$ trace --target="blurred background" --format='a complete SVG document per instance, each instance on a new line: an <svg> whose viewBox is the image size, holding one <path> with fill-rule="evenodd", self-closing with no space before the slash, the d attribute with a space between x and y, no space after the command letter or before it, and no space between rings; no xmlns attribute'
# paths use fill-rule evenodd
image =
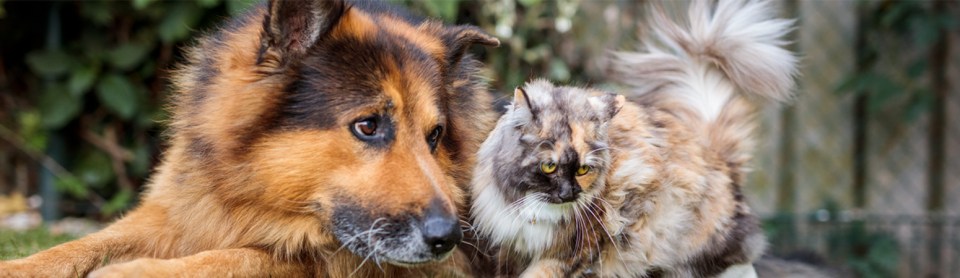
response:
<svg viewBox="0 0 960 278"><path fill-rule="evenodd" d="M746 189L751 205L762 218L771 243L770 254L821 263L861 277L951 277L960 273L960 155L960 96L955 88L960 77L960 3L916 1L777 1L784 16L798 19L791 47L803 57L797 98L788 106L764 108L761 115L760 144ZM183 60L181 48L254 2L246 0L159 1L155 0L42 2L0 0L0 259L16 258L98 229L134 205L162 151L170 68ZM478 25L502 39L500 49L476 49L495 90L504 96L523 81L543 76L561 83L617 89L606 81L610 50L636 50L649 1L579 0L395 1L400 4L449 23Z"/></svg>

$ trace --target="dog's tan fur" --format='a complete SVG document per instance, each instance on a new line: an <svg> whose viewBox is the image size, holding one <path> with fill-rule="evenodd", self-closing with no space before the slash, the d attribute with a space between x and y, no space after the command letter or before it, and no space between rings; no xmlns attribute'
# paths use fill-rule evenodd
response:
<svg viewBox="0 0 960 278"><path fill-rule="evenodd" d="M403 268L375 255L354 254L334 232L335 211L347 202L357 211L380 217L421 217L431 202L441 204L441 210L454 215L466 206L465 190L477 147L496 117L489 107L492 100L477 76L478 63L463 52L473 43L496 45L498 41L469 26L445 27L436 21L407 19L396 13L357 7L338 1L273 2L256 8L201 41L189 51L188 62L176 72L169 145L138 207L104 230L19 260L0 262L0 276L59 277L90 276L102 277L121 276L253 276L257 277L451 275L468 268L465 255L455 250L452 258ZM389 115L397 131L390 146L375 150L350 134L351 121L372 114ZM337 57L357 51L351 44L381 60L375 64L337 64ZM434 152L423 140L438 123L446 129ZM329 98L310 107L295 106L295 90L308 99ZM297 86L322 86L338 84L315 93ZM334 106L333 101L350 101L351 105ZM327 110L316 110L315 106L330 105ZM347 72L334 72L329 69L345 68ZM341 49L331 54L322 49ZM357 76L347 75L356 67Z"/></svg>

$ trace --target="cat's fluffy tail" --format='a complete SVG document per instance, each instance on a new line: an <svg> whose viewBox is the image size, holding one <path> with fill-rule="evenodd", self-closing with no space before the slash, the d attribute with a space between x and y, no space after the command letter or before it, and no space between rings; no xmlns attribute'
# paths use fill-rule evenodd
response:
<svg viewBox="0 0 960 278"><path fill-rule="evenodd" d="M743 154L744 145L735 141L749 139L749 106L737 92L758 97L765 100L783 101L790 98L796 73L797 58L783 46L788 44L784 37L792 28L793 20L775 18L776 10L769 1L738 0L707 1L695 0L689 5L685 21L672 20L662 7L655 8L649 22L651 28L640 52L615 52L614 64L617 80L632 87L625 95L659 102L660 107L680 109L694 113L691 120L704 123L714 147L725 148L729 155Z"/></svg>

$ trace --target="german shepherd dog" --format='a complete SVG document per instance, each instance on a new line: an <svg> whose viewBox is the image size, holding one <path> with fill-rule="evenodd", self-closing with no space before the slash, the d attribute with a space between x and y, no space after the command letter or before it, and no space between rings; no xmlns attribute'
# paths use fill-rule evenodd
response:
<svg viewBox="0 0 960 278"><path fill-rule="evenodd" d="M440 22L415 18L400 10L376 3L336 0L276 1L252 9L203 39L189 51L188 61L175 72L170 144L139 205L120 220L101 231L25 258L0 263L0 276L60 277L91 276L283 276L451 276L467 262L458 246L462 237L460 213L468 207L466 194L477 148L496 120L491 98L478 74L479 63L465 52L473 44L496 46L500 42L473 26L443 26Z"/></svg>

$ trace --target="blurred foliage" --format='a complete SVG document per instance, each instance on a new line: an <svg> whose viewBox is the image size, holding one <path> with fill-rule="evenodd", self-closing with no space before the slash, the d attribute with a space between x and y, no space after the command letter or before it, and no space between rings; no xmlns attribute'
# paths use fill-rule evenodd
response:
<svg viewBox="0 0 960 278"><path fill-rule="evenodd" d="M899 266L900 258L900 252L897 239L892 235L881 230L868 229L868 222L863 220L846 220L842 214L839 203L834 200L826 200L822 211L810 215L810 221L822 221L831 226L825 237L826 241L827 251L831 259L842 263L860 277L869 278L895 277Z"/></svg>
<svg viewBox="0 0 960 278"><path fill-rule="evenodd" d="M0 88L4 93L0 103L0 135L13 146L0 146L0 159L7 165L29 164L34 173L43 164L57 176L57 188L70 195L60 207L68 214L108 217L127 208L131 204L157 158L159 135L162 127L158 125L166 116L162 105L169 89L167 72L181 58L181 49L195 35L231 14L244 10L255 2L231 0L171 1L136 0L130 1L30 2L0 2L4 10L15 10L17 13L0 13L1 50ZM61 161L50 161L45 151L52 137L62 138L68 148ZM0 190L9 191L12 186L23 190L21 183L36 183L37 177L11 177L9 172L0 175Z"/></svg>
<svg viewBox="0 0 960 278"><path fill-rule="evenodd" d="M896 237L881 227L887 223L880 219L853 219L849 211L842 210L840 203L835 200L826 199L819 210L806 214L781 213L763 220L762 227L771 243L775 243L768 252L787 258L799 254L806 254L813 251L818 239L824 240L823 244L826 248L825 253L814 256L816 260L823 260L822 255L830 259L819 262L823 266L845 273L849 271L857 277L871 278L896 277L900 264L902 251ZM804 239L803 232L817 235ZM806 226L806 231L801 230L797 226Z"/></svg>
<svg viewBox="0 0 960 278"><path fill-rule="evenodd" d="M860 29L865 35L866 42L857 50L858 60L862 62L860 71L851 73L837 86L836 91L855 95L868 94L868 111L875 115L889 111L893 112L894 119L910 124L927 112L934 98L925 75L929 70L929 51L932 45L941 39L941 30L949 32L960 28L960 19L956 18L950 11L933 9L929 2L913 1L860 2L866 11L862 16Z"/></svg>
<svg viewBox="0 0 960 278"><path fill-rule="evenodd" d="M548 78L558 83L581 85L604 85L607 68L604 58L611 49L635 49L636 36L638 20L643 12L644 1L531 0L461 1L445 1L392 0L410 7L421 14L442 19L448 23L477 25L502 41L499 49L478 49L472 53L482 53L494 90L505 95L518 86L534 78Z"/></svg>
<svg viewBox="0 0 960 278"><path fill-rule="evenodd" d="M880 231L874 231L867 228L867 223L860 220L842 226L827 235L827 245L832 259L837 259L843 262L860 277L870 278L895 277L899 266L900 254L897 239L890 234Z"/></svg>

